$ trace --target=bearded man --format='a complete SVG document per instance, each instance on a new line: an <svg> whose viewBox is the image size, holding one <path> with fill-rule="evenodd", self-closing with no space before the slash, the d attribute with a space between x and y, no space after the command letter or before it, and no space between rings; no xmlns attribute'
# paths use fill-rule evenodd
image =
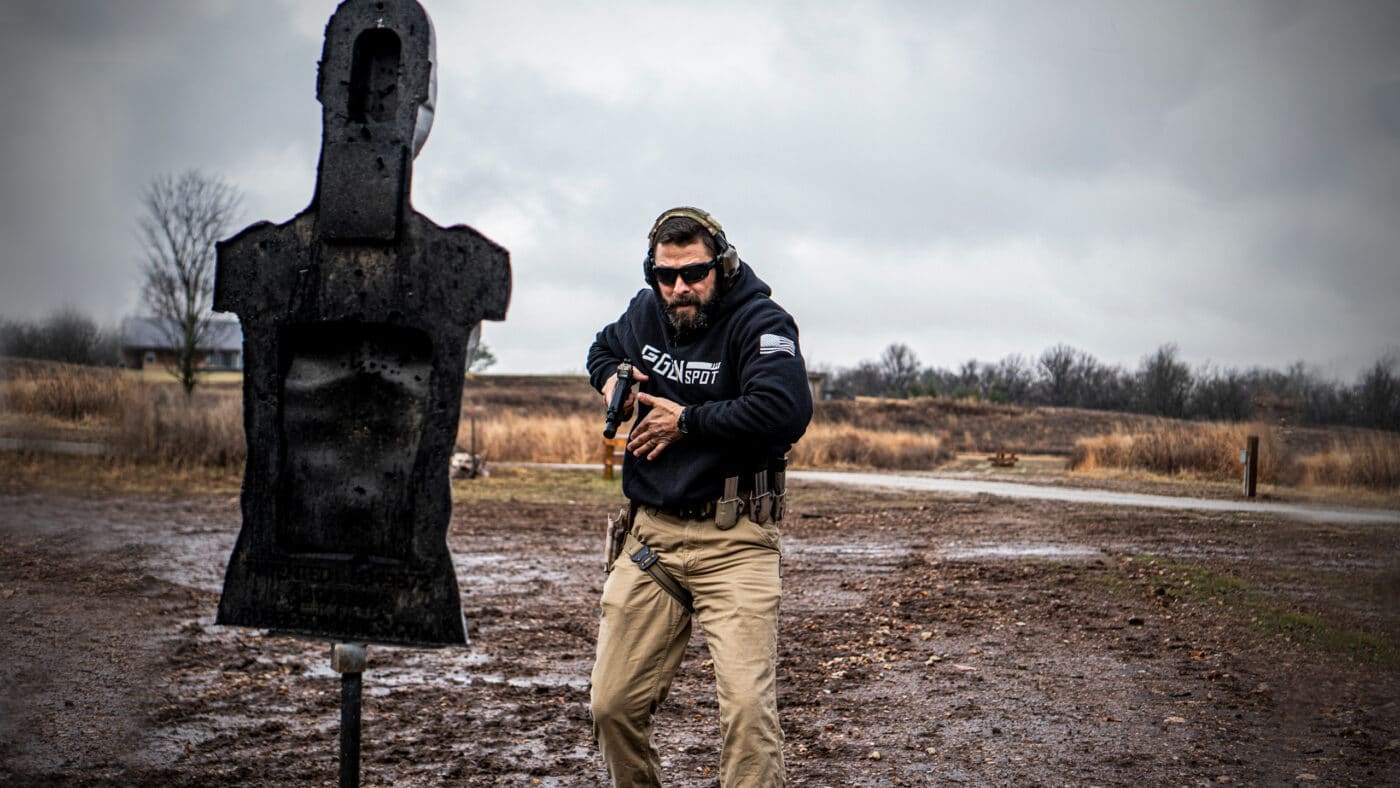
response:
<svg viewBox="0 0 1400 788"><path fill-rule="evenodd" d="M591 383L610 402L621 363L631 361L640 390L624 406L637 411L623 463L623 491L629 501L627 549L611 566L604 590L591 700L594 732L614 786L660 786L660 756L652 741L653 714L668 693L691 632L692 614L704 631L715 671L722 739L719 775L722 786L776 786L784 784L782 737L776 702L777 625L780 593L779 526L785 512L785 454L803 434L812 416L812 400L794 319L771 298L771 289L740 259L718 222L702 210L682 207L664 212L651 227L643 275L649 287L635 295L623 316L599 331L587 357Z"/></svg>

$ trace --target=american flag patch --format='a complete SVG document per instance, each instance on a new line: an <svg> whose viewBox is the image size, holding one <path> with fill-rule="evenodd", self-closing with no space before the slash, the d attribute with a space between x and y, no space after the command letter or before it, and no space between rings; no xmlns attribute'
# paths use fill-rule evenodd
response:
<svg viewBox="0 0 1400 788"><path fill-rule="evenodd" d="M763 334L760 338L760 354L769 354L783 352L791 356L795 356L795 344L794 340L775 334Z"/></svg>

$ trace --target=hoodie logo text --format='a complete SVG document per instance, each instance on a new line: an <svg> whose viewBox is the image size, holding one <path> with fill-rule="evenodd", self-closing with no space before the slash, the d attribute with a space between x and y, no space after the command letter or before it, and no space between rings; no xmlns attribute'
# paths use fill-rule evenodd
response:
<svg viewBox="0 0 1400 788"><path fill-rule="evenodd" d="M711 362L689 361L678 359L650 345L645 345L642 354L643 360L650 364L653 373L682 384L705 385L714 383L717 379L722 362Z"/></svg>

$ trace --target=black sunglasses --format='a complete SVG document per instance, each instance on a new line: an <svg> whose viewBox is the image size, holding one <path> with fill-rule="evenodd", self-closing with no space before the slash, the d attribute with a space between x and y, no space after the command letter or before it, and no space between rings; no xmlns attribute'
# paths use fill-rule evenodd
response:
<svg viewBox="0 0 1400 788"><path fill-rule="evenodd" d="M705 279L709 272L717 266L717 260L713 259L707 262L689 264L676 268L653 266L653 271L659 283L668 287L673 286L678 275L688 284L695 284Z"/></svg>

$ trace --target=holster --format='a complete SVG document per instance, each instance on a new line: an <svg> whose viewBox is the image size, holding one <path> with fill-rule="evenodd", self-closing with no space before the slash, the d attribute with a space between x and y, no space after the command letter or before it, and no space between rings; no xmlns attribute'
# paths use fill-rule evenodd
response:
<svg viewBox="0 0 1400 788"><path fill-rule="evenodd" d="M616 516L608 515L605 542L605 572L610 572L614 563L622 552L626 534L631 530L633 508L630 504L621 508Z"/></svg>

